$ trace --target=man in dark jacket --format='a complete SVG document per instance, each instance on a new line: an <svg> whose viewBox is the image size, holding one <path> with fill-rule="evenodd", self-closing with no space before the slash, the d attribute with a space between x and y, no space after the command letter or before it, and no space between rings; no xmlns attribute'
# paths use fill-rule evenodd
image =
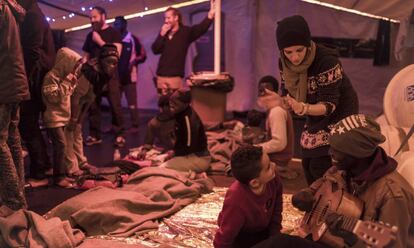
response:
<svg viewBox="0 0 414 248"><path fill-rule="evenodd" d="M381 134L379 124L367 116L360 114L346 117L334 125L329 138L331 159L334 165L325 173L323 177L317 180L308 188L301 190L292 197L292 205L303 211L311 211L315 200L314 195L324 183L333 183L359 199L364 203L361 220L387 223L392 226L398 227L394 242L389 246L383 246L401 248L414 247L414 191L408 183L396 170L397 162L386 154L379 144L385 141L385 137ZM328 214L325 221L331 233L344 239L347 247L368 247L365 243L354 234L342 228L344 220L342 216L335 214ZM266 241L256 248L277 247L321 247L317 243L291 236L281 236ZM307 233L306 229L301 230Z"/></svg>
<svg viewBox="0 0 414 248"><path fill-rule="evenodd" d="M48 185L45 173L51 166L49 158L47 154L46 144L41 133L38 120L41 113L45 109L42 100L41 91L43 79L46 74L53 66L55 58L55 50L52 33L44 15L37 4L37 0L17 0L27 11L24 21L21 26L21 40L27 77L28 79L31 100L22 102L21 105L21 121L19 125L19 129L28 151L30 158L30 178L29 182L33 185Z"/></svg>
<svg viewBox="0 0 414 248"><path fill-rule="evenodd" d="M190 44L199 38L207 31L213 20L215 15L215 9L214 0L211 0L208 15L201 23L193 26L184 26L182 22L182 16L179 10L171 7L166 10L164 16L165 20L158 36L152 45L152 50L155 55L161 54L157 69L157 85L158 93L163 95L168 93L172 90L178 89L182 87L184 74L185 60L188 48Z"/></svg>
<svg viewBox="0 0 414 248"><path fill-rule="evenodd" d="M27 207L24 195L24 170L20 137L18 129L19 117L19 103L30 98L29 94L22 53L18 23L23 20L25 12L23 8L14 1L9 0L5 1L0 1L0 97L0 197L4 205L0 207L0 215L3 217L12 213L12 211Z"/></svg>

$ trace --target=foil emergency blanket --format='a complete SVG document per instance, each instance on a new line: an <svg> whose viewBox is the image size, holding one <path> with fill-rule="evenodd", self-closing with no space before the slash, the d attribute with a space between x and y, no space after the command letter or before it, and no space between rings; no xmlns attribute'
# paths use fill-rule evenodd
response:
<svg viewBox="0 0 414 248"><path fill-rule="evenodd" d="M142 234L132 238L116 238L107 236L88 237L93 238L119 241L128 244L136 244L145 245L149 247L181 247L208 248L213 247L213 242L217 226L217 220L220 213L227 188L215 188L212 193L203 195L194 203L189 205L170 217L165 219L161 222L157 231L152 231L148 233ZM283 194L283 211L282 232L294 235L297 235L297 231L298 223L304 215L292 206L291 201L292 194Z"/></svg>

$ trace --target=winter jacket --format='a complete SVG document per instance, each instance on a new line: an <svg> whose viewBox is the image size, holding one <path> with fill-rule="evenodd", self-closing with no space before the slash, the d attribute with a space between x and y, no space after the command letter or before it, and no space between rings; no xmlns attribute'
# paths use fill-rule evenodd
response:
<svg viewBox="0 0 414 248"><path fill-rule="evenodd" d="M325 174L323 178L319 179L313 183L310 187L315 193L318 188L325 179L333 179L341 185L345 185L346 190L364 202L364 209L361 220L380 221L398 227L396 239L392 247L401 248L414 247L414 191L405 179L395 170L382 176L375 180L371 180L367 179L365 183L358 186L354 183L352 178L348 179L345 172L337 169L337 167L331 167ZM391 158L386 156L385 152L379 148L372 163L387 165L389 163L397 163ZM359 240L353 247L366 247L363 241ZM378 166L376 171L379 171L381 166ZM373 177L376 174L372 173Z"/></svg>
<svg viewBox="0 0 414 248"><path fill-rule="evenodd" d="M41 89L43 80L47 72L51 70L54 64L56 53L52 32L46 19L36 1L26 1L28 5L26 8L26 15L24 20L20 27L21 33L21 41L23 52L26 72L28 79L29 89L33 101L34 99L36 104L42 105Z"/></svg>
<svg viewBox="0 0 414 248"><path fill-rule="evenodd" d="M18 22L23 20L25 13L24 9L19 5L13 1L0 0L0 104L18 103L22 101L30 99L27 80L25 72L23 55L20 40L20 34L18 26Z"/></svg>
<svg viewBox="0 0 414 248"><path fill-rule="evenodd" d="M57 52L56 62L53 68L46 75L42 87L42 92L43 100L46 106L46 110L43 114L43 122L47 128L53 128L65 126L69 122L71 115L71 108L70 99L78 82L77 78L72 73L77 63L82 57L77 53L68 48L62 48ZM79 80L86 80L83 76Z"/></svg>

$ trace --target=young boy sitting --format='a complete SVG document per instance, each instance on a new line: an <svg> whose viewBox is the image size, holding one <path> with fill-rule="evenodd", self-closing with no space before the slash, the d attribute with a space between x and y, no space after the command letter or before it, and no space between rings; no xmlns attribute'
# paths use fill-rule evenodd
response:
<svg viewBox="0 0 414 248"><path fill-rule="evenodd" d="M293 179L297 177L297 173L293 169L288 167L288 165L293 156L294 142L294 133L292 117L291 116L284 106L283 99L278 93L278 82L273 76L264 76L259 82L258 87L259 93L258 100L258 105L262 107L267 111L266 126L266 130L268 134L268 141L258 144L269 156L271 161L275 162L280 176L286 179Z"/></svg>
<svg viewBox="0 0 414 248"><path fill-rule="evenodd" d="M191 108L191 93L187 90L179 89L172 94L169 101L171 113L174 115L175 123L175 142L173 152L174 150L174 157L160 166L185 172L192 171L198 173L204 172L208 170L210 166L211 158L207 146L207 138L205 133L203 124L195 111Z"/></svg>
<svg viewBox="0 0 414 248"><path fill-rule="evenodd" d="M138 155L138 159L145 159L146 153L153 148L154 145L163 149L163 152L165 152L173 149L174 145L174 140L175 122L174 117L171 112L169 108L169 95L161 95L158 101L159 113L148 122L146 134L143 147Z"/></svg>
<svg viewBox="0 0 414 248"><path fill-rule="evenodd" d="M250 145L240 146L232 155L231 160L231 166L233 175L237 180L231 185L226 194L224 201L222 210L218 218L218 224L219 228L214 239L214 248L250 247L263 240L269 237L280 233L281 229L283 201L282 196L283 192L281 180L275 173L275 164L269 160L268 155L264 152L262 148Z"/></svg>

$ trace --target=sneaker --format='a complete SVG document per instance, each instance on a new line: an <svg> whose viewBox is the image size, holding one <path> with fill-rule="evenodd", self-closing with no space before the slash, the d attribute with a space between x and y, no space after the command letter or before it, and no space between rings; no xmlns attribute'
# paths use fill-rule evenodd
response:
<svg viewBox="0 0 414 248"><path fill-rule="evenodd" d="M102 139L98 139L98 138L92 136L88 136L85 140L84 142L86 146L91 146L93 145L102 143Z"/></svg>
<svg viewBox="0 0 414 248"><path fill-rule="evenodd" d="M125 142L126 142L124 137L120 136L117 136L115 140L115 146L119 147L123 147L125 146Z"/></svg>
<svg viewBox="0 0 414 248"><path fill-rule="evenodd" d="M56 181L55 180L55 184L56 186L68 189L76 187L75 186L74 181L66 177L62 178L61 178Z"/></svg>
<svg viewBox="0 0 414 248"><path fill-rule="evenodd" d="M27 187L33 188L44 187L48 186L49 184L49 180L47 178L43 179L38 179L30 178L26 180Z"/></svg>

